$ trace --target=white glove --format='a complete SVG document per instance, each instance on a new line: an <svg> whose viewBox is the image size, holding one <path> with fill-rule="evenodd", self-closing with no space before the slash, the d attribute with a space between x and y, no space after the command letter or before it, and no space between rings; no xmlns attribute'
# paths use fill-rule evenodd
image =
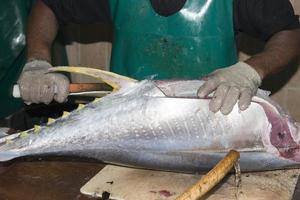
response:
<svg viewBox="0 0 300 200"><path fill-rule="evenodd" d="M220 110L225 116L230 113L237 102L240 110L244 110L248 108L251 102L252 97L256 94L258 88L262 82L261 78L257 72L249 65L243 62L238 62L238 63L227 68L219 69L215 71L207 77L207 81L200 87L198 91L198 95L200 98L204 98L212 92L215 91L212 99L209 104L209 107L212 112L216 112Z"/></svg>
<svg viewBox="0 0 300 200"><path fill-rule="evenodd" d="M61 74L55 73L47 73L49 68L53 67L51 64L45 61L39 60L34 60L29 62L24 66L23 71L18 81L19 86L22 99L23 99L26 104L37 103L42 103L49 104L53 99L60 103L65 102L69 93L69 81L67 77Z"/></svg>

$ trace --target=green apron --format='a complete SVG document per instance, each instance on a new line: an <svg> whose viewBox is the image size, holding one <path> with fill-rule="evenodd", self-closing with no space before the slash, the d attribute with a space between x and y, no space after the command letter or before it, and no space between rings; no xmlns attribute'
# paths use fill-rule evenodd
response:
<svg viewBox="0 0 300 200"><path fill-rule="evenodd" d="M150 78L159 79L197 79L202 76L206 75L218 68L229 66L237 62L237 57L233 25L233 21L232 0L188 0L180 11L170 16L166 17L158 15L153 9L149 0L110 0L110 6L114 28L113 47L112 51L111 70L117 73L132 77L138 79Z"/></svg>
<svg viewBox="0 0 300 200"><path fill-rule="evenodd" d="M25 62L25 30L27 18L29 14L33 1L29 0L10 0L6 1L2 1L0 5L0 25L1 23L0 32L0 98L0 118L4 117L20 109L23 104L22 99L16 99L12 97L12 90L13 86L16 82L21 72Z"/></svg>

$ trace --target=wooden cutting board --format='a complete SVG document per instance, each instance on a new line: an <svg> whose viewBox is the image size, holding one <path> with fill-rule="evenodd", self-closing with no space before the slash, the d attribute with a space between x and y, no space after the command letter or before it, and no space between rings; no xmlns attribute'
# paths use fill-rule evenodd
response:
<svg viewBox="0 0 300 200"><path fill-rule="evenodd" d="M110 192L110 199L121 200L173 200L190 186L197 182L200 179L201 175L195 175L166 172L130 168L108 165L80 189L81 193L92 196L101 197L103 192ZM281 171L276 171L253 173L246 173L242 174L242 184L238 191L235 185L235 180L234 175L230 175L203 199L208 200L233 200L237 199L242 200L289 200L291 199L300 170L279 170ZM237 194L239 198L235 198Z"/></svg>

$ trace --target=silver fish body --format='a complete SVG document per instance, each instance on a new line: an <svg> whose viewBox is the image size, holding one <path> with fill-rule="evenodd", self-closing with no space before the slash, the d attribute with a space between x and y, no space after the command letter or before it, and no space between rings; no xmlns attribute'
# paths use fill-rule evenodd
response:
<svg viewBox="0 0 300 200"><path fill-rule="evenodd" d="M128 85L117 92L112 93L77 110L47 126L43 127L36 133L29 132L27 136L17 137L9 142L0 146L0 162L23 156L38 155L68 155L92 158L114 164L164 170L187 172L196 172L210 169L225 156L229 150L234 149L241 153L240 164L243 171L256 171L287 168L300 166L299 137L298 125L282 112L267 96L255 97L249 108L241 113L236 105L232 112L226 116L220 113L213 113L209 111L209 99L197 99L197 90L203 82L196 80L194 81L143 81Z"/></svg>

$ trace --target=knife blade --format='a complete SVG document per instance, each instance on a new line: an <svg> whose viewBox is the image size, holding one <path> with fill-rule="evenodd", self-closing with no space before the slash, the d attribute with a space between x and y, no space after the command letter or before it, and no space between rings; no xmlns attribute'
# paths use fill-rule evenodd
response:
<svg viewBox="0 0 300 200"><path fill-rule="evenodd" d="M69 85L69 92L70 92L69 96L85 96L98 97L102 97L110 93L111 93L111 89L107 84L103 83L73 83ZM13 88L13 97L16 98L21 98L20 90L19 85L15 84ZM56 91L57 89L55 88L54 90Z"/></svg>

